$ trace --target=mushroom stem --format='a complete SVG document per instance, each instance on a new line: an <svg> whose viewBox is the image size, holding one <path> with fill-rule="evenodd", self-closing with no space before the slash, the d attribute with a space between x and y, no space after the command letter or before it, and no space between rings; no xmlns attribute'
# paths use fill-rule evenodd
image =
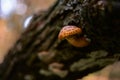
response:
<svg viewBox="0 0 120 80"><path fill-rule="evenodd" d="M84 37L70 37L65 39L71 44L76 47L83 47L87 46L90 42Z"/></svg>

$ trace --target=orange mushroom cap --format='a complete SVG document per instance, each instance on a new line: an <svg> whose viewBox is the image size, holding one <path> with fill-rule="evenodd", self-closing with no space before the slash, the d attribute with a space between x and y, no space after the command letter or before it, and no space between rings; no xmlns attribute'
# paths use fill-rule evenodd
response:
<svg viewBox="0 0 120 80"><path fill-rule="evenodd" d="M64 39L71 36L82 33L82 32L81 28L79 28L75 26L66 26L62 28L58 36L59 39Z"/></svg>

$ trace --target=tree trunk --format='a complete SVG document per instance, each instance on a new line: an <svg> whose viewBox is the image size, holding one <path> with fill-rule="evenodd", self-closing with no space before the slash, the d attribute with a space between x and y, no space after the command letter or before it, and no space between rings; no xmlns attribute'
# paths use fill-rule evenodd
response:
<svg viewBox="0 0 120 80"><path fill-rule="evenodd" d="M33 20L32 18L31 22L25 32L21 35L20 39L16 42L15 46L9 51L8 56L7 54L4 61L0 66L0 76L1 80L40 80L38 79L45 80L75 80L82 77L88 75L86 74L91 73L99 70L108 65L113 63L117 61L119 61L120 55L120 26L119 28L120 22L120 4L119 0L113 0L115 1L109 0L58 0L48 11L37 13L33 15ZM87 37L91 41L89 45L85 47L75 47L70 44L65 40L60 40L58 39L58 35L62 27L66 26L67 25L72 25L77 26L83 30L83 34L82 35Z"/></svg>

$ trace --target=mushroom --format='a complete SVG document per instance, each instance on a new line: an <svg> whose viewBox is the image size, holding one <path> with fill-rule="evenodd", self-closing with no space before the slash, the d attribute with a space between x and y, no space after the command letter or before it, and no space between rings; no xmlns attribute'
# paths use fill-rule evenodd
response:
<svg viewBox="0 0 120 80"><path fill-rule="evenodd" d="M62 28L58 36L59 39L62 40L60 39L65 39L71 44L76 47L84 47L88 45L89 43L89 41L84 37L80 37L80 34L82 34L82 29L78 27L74 26L66 26Z"/></svg>

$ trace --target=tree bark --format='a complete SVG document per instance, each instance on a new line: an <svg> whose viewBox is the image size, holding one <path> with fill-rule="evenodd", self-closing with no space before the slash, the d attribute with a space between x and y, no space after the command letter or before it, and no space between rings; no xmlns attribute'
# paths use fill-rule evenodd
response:
<svg viewBox="0 0 120 80"><path fill-rule="evenodd" d="M119 61L120 55L120 26L119 28L120 22L120 14L119 16L120 10L120 4L119 0L113 0L115 1L109 0L59 0L47 11L41 12L34 14L30 24L23 34L22 34L20 38L16 43L14 47L9 51L8 56L7 54L4 61L0 66L0 75L1 80L28 80L27 78L29 78L29 80L39 80L39 79L44 80L75 80L82 77L87 75L88 74L99 70L108 65L113 63L117 61ZM62 27L66 26L67 25L73 25L77 26L83 30L83 35L90 39L91 41L89 45L85 47L79 48L74 47L65 40L59 40L58 37L59 31L60 31ZM57 65L57 70L54 66L51 69L51 65L55 65L56 68Z"/></svg>

